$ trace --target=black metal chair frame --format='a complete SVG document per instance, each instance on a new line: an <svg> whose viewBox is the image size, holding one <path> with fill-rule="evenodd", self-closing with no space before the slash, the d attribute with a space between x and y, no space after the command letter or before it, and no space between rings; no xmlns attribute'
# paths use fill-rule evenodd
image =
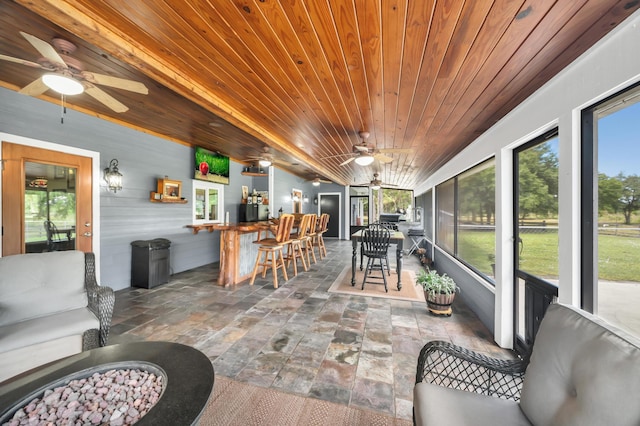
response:
<svg viewBox="0 0 640 426"><path fill-rule="evenodd" d="M416 377L416 383L424 382L490 396L519 401L526 368L529 362L529 356L512 360L492 358L445 341L431 341L422 348L418 359Z"/></svg>
<svg viewBox="0 0 640 426"><path fill-rule="evenodd" d="M362 254L368 258L362 285L363 290L371 271L375 269L375 261L378 260L382 278L384 282L385 292L388 292L387 282L385 272L385 266L383 260L386 262L386 268L390 276L388 256L388 250L390 243L391 234L389 229L380 225L371 225L362 232L361 245Z"/></svg>
<svg viewBox="0 0 640 426"><path fill-rule="evenodd" d="M47 251L59 251L70 250L70 240L61 238L60 234L56 226L53 222L49 220L44 220L44 227L46 232L47 242Z"/></svg>

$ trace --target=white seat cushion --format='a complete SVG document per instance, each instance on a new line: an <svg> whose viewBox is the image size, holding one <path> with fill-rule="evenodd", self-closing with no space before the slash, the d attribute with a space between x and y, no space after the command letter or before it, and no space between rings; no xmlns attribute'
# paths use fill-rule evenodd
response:
<svg viewBox="0 0 640 426"><path fill-rule="evenodd" d="M0 353L7 351L69 336L78 335L82 336L85 331L91 329L99 329L99 321L95 315L87 308L81 308L50 315L46 317L39 317L0 327Z"/></svg>
<svg viewBox="0 0 640 426"><path fill-rule="evenodd" d="M413 401L416 425L460 425L489 426L527 426L531 424L521 410L517 402L503 399L445 387L422 382L415 385Z"/></svg>

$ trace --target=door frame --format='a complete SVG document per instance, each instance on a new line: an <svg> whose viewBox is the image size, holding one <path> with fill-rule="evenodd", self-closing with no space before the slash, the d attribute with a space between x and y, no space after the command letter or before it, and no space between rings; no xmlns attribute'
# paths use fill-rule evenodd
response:
<svg viewBox="0 0 640 426"><path fill-rule="evenodd" d="M325 193L318 193L317 196L318 196L317 213L319 216L321 213L321 200L322 196L333 196L337 195L339 200L338 212L340 212L339 217L338 229L339 231L338 239L343 239L344 234L342 224L343 213L342 202L342 193L338 192L327 192Z"/></svg>
<svg viewBox="0 0 640 426"><path fill-rule="evenodd" d="M92 221L93 245L92 250L95 255L96 267L96 273L98 280L100 277L100 222L100 178L101 174L100 163L100 153L93 151L45 141L6 133L0 132L0 141L10 142L14 144L23 145L80 156L88 157L92 159ZM2 216L2 197L0 197L0 223L3 223ZM0 173L0 194L2 191L3 179L3 175ZM0 146L0 163L3 164L3 155L1 145ZM0 239L0 257L2 253L2 239Z"/></svg>

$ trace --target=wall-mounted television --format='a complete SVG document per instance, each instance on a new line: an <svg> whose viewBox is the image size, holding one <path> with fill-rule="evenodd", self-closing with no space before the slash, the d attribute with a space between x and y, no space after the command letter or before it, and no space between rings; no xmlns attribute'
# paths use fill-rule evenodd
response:
<svg viewBox="0 0 640 426"><path fill-rule="evenodd" d="M205 149L200 147L195 147L195 171L194 178L207 181L224 184L229 184L229 170L230 166L229 161L229 157Z"/></svg>

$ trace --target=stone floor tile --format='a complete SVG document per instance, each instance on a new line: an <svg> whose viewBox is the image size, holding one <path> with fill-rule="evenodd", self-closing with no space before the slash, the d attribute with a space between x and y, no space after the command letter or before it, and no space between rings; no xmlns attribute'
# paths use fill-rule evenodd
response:
<svg viewBox="0 0 640 426"><path fill-rule="evenodd" d="M350 387L341 387L335 384L320 382L314 382L308 394L311 397L344 405L348 405L350 400L351 394Z"/></svg>
<svg viewBox="0 0 640 426"><path fill-rule="evenodd" d="M393 395L393 390L392 385L385 383L363 378L357 378L351 392L351 401L350 405L369 410L374 410L384 412L395 416L395 401Z"/></svg>

